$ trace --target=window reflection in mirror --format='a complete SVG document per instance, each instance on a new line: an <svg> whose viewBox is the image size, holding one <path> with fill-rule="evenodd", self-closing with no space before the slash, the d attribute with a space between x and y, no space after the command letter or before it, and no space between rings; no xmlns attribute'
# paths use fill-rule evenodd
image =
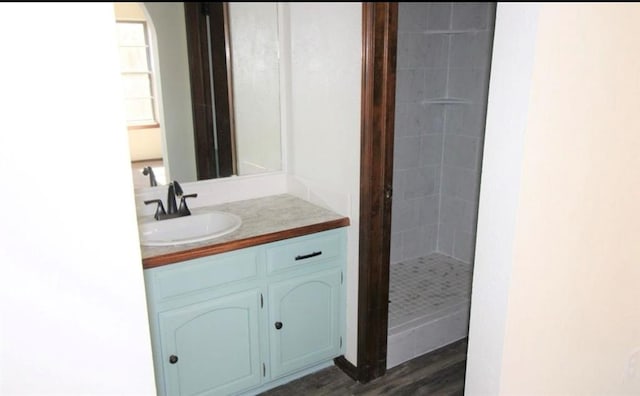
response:
<svg viewBox="0 0 640 396"><path fill-rule="evenodd" d="M219 177L215 172L201 173L198 168L198 158L202 143L193 137L198 103L193 100L193 77L190 71L193 53L189 51L184 3L115 3L116 21L131 24L144 32L146 51L142 49L142 38L136 38L134 44L140 47L122 52L136 54L130 55L139 67L134 70L138 74L135 82L126 82L123 73L123 91L127 95L124 103L133 104L127 111L132 120L128 127L134 187L150 187L151 175L142 172L150 166L159 186L170 180L186 182ZM216 153L216 138L206 151L233 157L233 175L241 176L282 170L280 121L281 117L280 101L279 28L277 3L225 3L225 22L227 46L227 65L229 108L232 142L231 152ZM209 93L212 119L216 119L214 95ZM217 132L215 122L210 122L206 133L212 136ZM143 70L144 61L146 56L147 69ZM135 39L125 35L131 42Z"/></svg>
<svg viewBox="0 0 640 396"><path fill-rule="evenodd" d="M123 94L134 185L136 187L150 186L153 177L159 185L166 183L162 144L162 132L160 127L156 78L151 48L151 31L144 11L139 3L114 3L119 57L123 88ZM146 176L143 172L146 167L151 167L151 171L147 170Z"/></svg>

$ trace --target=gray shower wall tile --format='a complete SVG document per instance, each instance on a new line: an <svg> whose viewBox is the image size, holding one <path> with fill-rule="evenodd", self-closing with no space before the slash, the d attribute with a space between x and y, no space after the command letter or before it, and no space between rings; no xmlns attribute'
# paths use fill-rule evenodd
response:
<svg viewBox="0 0 640 396"><path fill-rule="evenodd" d="M437 225L429 225L402 232L401 236L402 252L403 261L424 256L435 251L435 247L437 243Z"/></svg>
<svg viewBox="0 0 640 396"><path fill-rule="evenodd" d="M444 106L437 104L409 103L411 104L407 104L407 124L410 129L418 135L433 134L444 134L445 112Z"/></svg>
<svg viewBox="0 0 640 396"><path fill-rule="evenodd" d="M438 166L439 169L442 163L443 141L444 135L440 134L435 134L431 135L425 135L421 137L420 146L420 152L419 165L420 167L431 166Z"/></svg>
<svg viewBox="0 0 640 396"><path fill-rule="evenodd" d="M427 11L427 16L426 27L427 31L434 31L449 30L451 23L452 3L445 3L433 2L431 3L426 3Z"/></svg>
<svg viewBox="0 0 640 396"><path fill-rule="evenodd" d="M476 103L452 105L447 107L445 114L446 129L445 133L448 135L463 135L478 138L479 140L483 139L486 122L486 102L482 103Z"/></svg>
<svg viewBox="0 0 640 396"><path fill-rule="evenodd" d="M454 68L471 68L488 69L490 62L490 53L492 41L492 33L485 31L478 31L452 35L451 40L449 67Z"/></svg>
<svg viewBox="0 0 640 396"><path fill-rule="evenodd" d="M444 123L445 115L444 106L440 105L424 105L420 103L404 102L396 103L395 120L395 138L415 137L427 134L442 134L444 131Z"/></svg>
<svg viewBox="0 0 640 396"><path fill-rule="evenodd" d="M489 69L474 68L476 69L457 68L449 70L448 85L448 91L450 96L454 98L466 99L473 106L481 105L487 101L487 97L489 76Z"/></svg>
<svg viewBox="0 0 640 396"><path fill-rule="evenodd" d="M405 192L404 183L405 178L401 175L406 171L398 170L394 169L393 174L393 183L392 187L393 189L393 196L392 205L400 202L404 200L404 190Z"/></svg>
<svg viewBox="0 0 640 396"><path fill-rule="evenodd" d="M397 40L396 69L407 69L409 65L409 38L410 33L401 32L399 30Z"/></svg>
<svg viewBox="0 0 640 396"><path fill-rule="evenodd" d="M477 220L477 202L467 201L454 197L443 195L441 197L440 218L440 222L452 226L458 232L474 232Z"/></svg>
<svg viewBox="0 0 640 396"><path fill-rule="evenodd" d="M422 257L430 254L435 252L437 246L438 228L438 224L428 224L422 226L420 231L423 244L422 248L418 257Z"/></svg>
<svg viewBox="0 0 640 396"><path fill-rule="evenodd" d="M443 166L458 167L473 170L477 170L476 168L478 161L477 161L479 142L477 138L460 135L450 135L446 134L444 138Z"/></svg>
<svg viewBox="0 0 640 396"><path fill-rule="evenodd" d="M437 246L436 251L445 255L452 257L454 252L454 246L455 230L453 226L445 223L439 223L438 233Z"/></svg>
<svg viewBox="0 0 640 396"><path fill-rule="evenodd" d="M422 256L437 251L470 263L472 257L478 203L479 177L485 122L493 22L495 15L495 4L469 3L400 3L398 38L394 156L394 194L392 210L392 263ZM464 99L464 104L433 104L428 101L444 97ZM450 30L466 32L451 34L442 33Z"/></svg>
<svg viewBox="0 0 640 396"><path fill-rule="evenodd" d="M496 11L497 3L495 2L490 2L489 5L489 13L488 26L487 30L491 32L493 35L495 23Z"/></svg>
<svg viewBox="0 0 640 396"><path fill-rule="evenodd" d="M436 225L436 227L439 222L440 212L440 194L420 198L420 218L419 223L424 226L429 225Z"/></svg>
<svg viewBox="0 0 640 396"><path fill-rule="evenodd" d="M424 72L424 99L429 99L442 98L447 96L447 88L448 70L444 68L427 68Z"/></svg>
<svg viewBox="0 0 640 396"><path fill-rule="evenodd" d="M464 213L465 209L465 201L461 199L453 197L446 196L442 196L441 202L440 213L440 222L445 223L456 228L461 228L463 224Z"/></svg>
<svg viewBox="0 0 640 396"><path fill-rule="evenodd" d="M406 137L402 138L394 139L394 170L404 170L412 168L417 168L419 164L420 146L421 137Z"/></svg>
<svg viewBox="0 0 640 396"><path fill-rule="evenodd" d="M401 238L401 233L391 233L390 250L390 264L394 264L402 261Z"/></svg>
<svg viewBox="0 0 640 396"><path fill-rule="evenodd" d="M420 102L424 97L424 83L425 75L424 70L420 69L413 70L407 69L405 70L398 70L396 78L396 102Z"/></svg>
<svg viewBox="0 0 640 396"><path fill-rule="evenodd" d="M463 226L461 230L466 232L475 233L477 225L478 206L478 200L474 201L465 201L465 206L463 220Z"/></svg>
<svg viewBox="0 0 640 396"><path fill-rule="evenodd" d="M418 228L412 230L406 231L402 233L402 254L403 260L420 257L422 253L424 244L425 243L422 239L422 234Z"/></svg>
<svg viewBox="0 0 640 396"><path fill-rule="evenodd" d="M397 102L395 106L394 123L394 139L405 137L414 136L418 135L412 135L408 123L409 108L408 106L412 105L410 103Z"/></svg>
<svg viewBox="0 0 640 396"><path fill-rule="evenodd" d="M486 30L491 26L492 19L490 14L493 10L491 3L454 3L452 13L452 28L463 30L469 29Z"/></svg>
<svg viewBox="0 0 640 396"><path fill-rule="evenodd" d="M479 171L475 171L467 169L447 166L444 166L442 170L441 189L441 194L444 196L449 196L459 198L468 201L476 201L478 198L479 184L480 176Z"/></svg>
<svg viewBox="0 0 640 396"><path fill-rule="evenodd" d="M398 32L420 32L425 30L427 26L427 15L428 9L425 3L404 3L399 7L398 16Z"/></svg>
<svg viewBox="0 0 640 396"><path fill-rule="evenodd" d="M475 238L474 233L466 232L462 232L455 229L454 244L452 257L462 261L468 264L472 263L474 254L475 246Z"/></svg>
<svg viewBox="0 0 640 396"><path fill-rule="evenodd" d="M425 67L430 68L447 69L448 65L449 45L449 35L445 34L425 34L422 44L424 48L424 53L426 54Z"/></svg>
<svg viewBox="0 0 640 396"><path fill-rule="evenodd" d="M406 200L418 198L435 194L439 191L440 166L430 166L422 168L415 168L407 170L403 175L405 177L404 184L404 196Z"/></svg>
<svg viewBox="0 0 640 396"><path fill-rule="evenodd" d="M476 179L478 190L481 181L482 161L483 161L484 149L484 136L481 136L483 137L479 139L478 148L478 155L476 159L476 161L475 168L478 173L477 179Z"/></svg>
<svg viewBox="0 0 640 396"><path fill-rule="evenodd" d="M426 37L424 33L420 32L418 33L406 33L407 37L406 37L408 49L407 62L407 67L411 69L419 68L423 68L427 67L428 61L427 59L429 54L425 39Z"/></svg>
<svg viewBox="0 0 640 396"><path fill-rule="evenodd" d="M392 204L392 210L391 233L399 233L420 227L420 220L421 202L418 198L413 200L393 201Z"/></svg>

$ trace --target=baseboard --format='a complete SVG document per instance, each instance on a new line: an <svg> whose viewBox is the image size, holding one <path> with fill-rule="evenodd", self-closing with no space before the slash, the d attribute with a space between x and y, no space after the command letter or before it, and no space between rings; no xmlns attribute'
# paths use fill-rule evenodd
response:
<svg viewBox="0 0 640 396"><path fill-rule="evenodd" d="M334 364L339 368L346 374L355 381L359 381L360 377L358 367L354 365L345 358L344 355L342 355L334 359Z"/></svg>

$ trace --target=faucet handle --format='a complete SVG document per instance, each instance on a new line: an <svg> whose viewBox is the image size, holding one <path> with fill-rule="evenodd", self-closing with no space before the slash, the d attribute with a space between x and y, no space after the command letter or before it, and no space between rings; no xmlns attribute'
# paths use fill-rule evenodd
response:
<svg viewBox="0 0 640 396"><path fill-rule="evenodd" d="M161 215L166 215L166 214L163 203L160 199L154 199L152 200L147 200L143 202L147 205L154 203L158 203L154 217L158 221Z"/></svg>
<svg viewBox="0 0 640 396"><path fill-rule="evenodd" d="M186 202L186 198L193 198L197 197L197 193L192 193L194 194L183 195L181 196L180 205L178 211L182 216L186 216L191 214L191 213L187 206Z"/></svg>

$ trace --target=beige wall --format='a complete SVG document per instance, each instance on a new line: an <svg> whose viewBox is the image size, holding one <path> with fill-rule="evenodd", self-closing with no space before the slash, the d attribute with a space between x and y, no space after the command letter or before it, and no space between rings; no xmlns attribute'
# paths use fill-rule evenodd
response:
<svg viewBox="0 0 640 396"><path fill-rule="evenodd" d="M486 325L476 313L491 304L489 282L474 282L467 394L620 394L640 394L640 366L633 378L628 375L627 366L632 354L640 349L640 4L540 4L534 43L520 42L535 51L525 126L522 161L514 163L520 173L510 269L511 277L501 281L498 286L506 286L503 344L495 343L489 354L501 349L494 360L481 363L494 366L493 378L479 378L478 373L486 370L474 356L489 337L478 329ZM478 253L476 270L478 279L491 272L492 258L506 247L496 246L493 254ZM506 108L490 97L487 133L492 133L491 117L505 113ZM490 189L501 170L490 169L483 176L482 188ZM491 202L481 200L480 213L489 225ZM487 139L485 150L495 149L501 141ZM497 19L496 35L506 20ZM493 381L498 387L485 386ZM494 95L499 87L491 87Z"/></svg>
<svg viewBox="0 0 640 396"><path fill-rule="evenodd" d="M113 3L115 15L116 19L136 21L145 21L146 19L144 12L139 3L131 2L132 3L117 2Z"/></svg>
<svg viewBox="0 0 640 396"><path fill-rule="evenodd" d="M132 129L128 130L129 148L131 161L137 161L162 158L162 133L160 128L144 128L142 129Z"/></svg>

